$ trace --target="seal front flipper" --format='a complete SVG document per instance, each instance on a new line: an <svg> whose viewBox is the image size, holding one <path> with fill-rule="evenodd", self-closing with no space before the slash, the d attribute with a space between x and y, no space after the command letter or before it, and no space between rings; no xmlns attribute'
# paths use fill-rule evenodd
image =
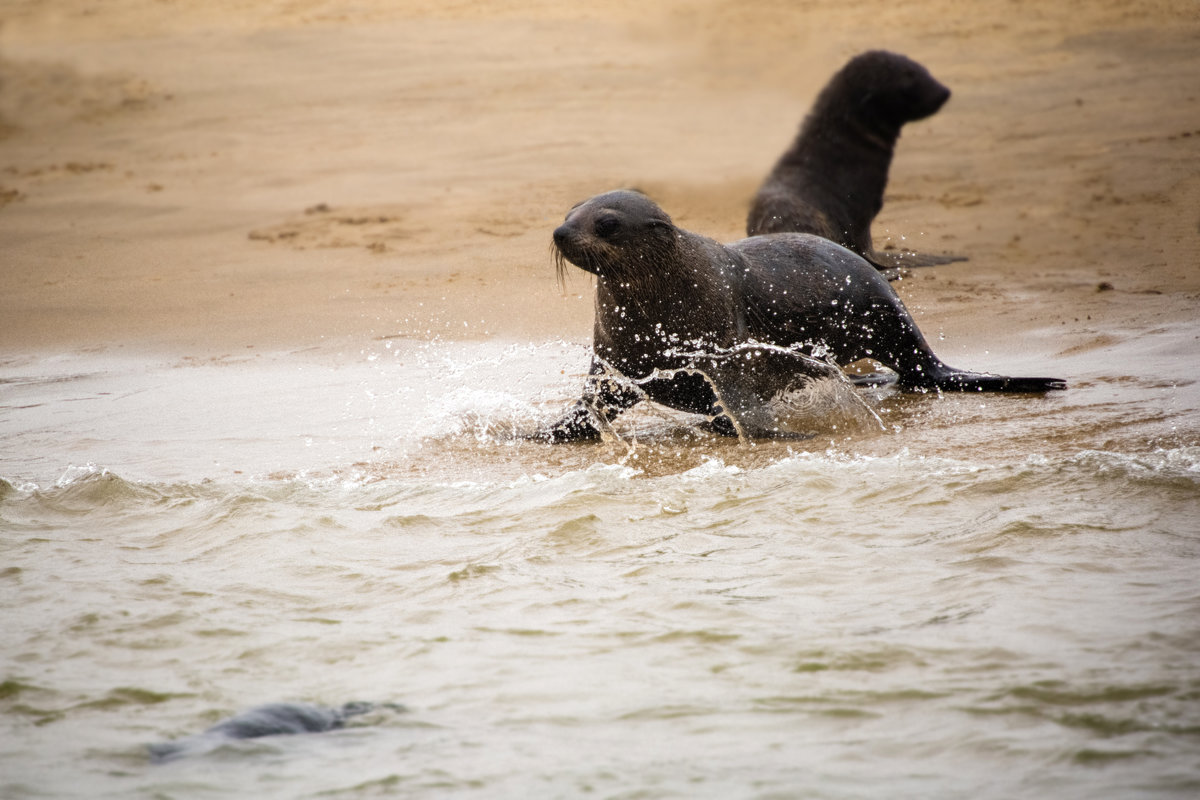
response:
<svg viewBox="0 0 1200 800"><path fill-rule="evenodd" d="M644 392L599 359L593 358L582 398L554 424L537 431L527 438L551 444L598 439L611 422L621 413L635 405L645 397Z"/></svg>
<svg viewBox="0 0 1200 800"><path fill-rule="evenodd" d="M549 444L557 444L575 441L586 441L600 438L600 430L596 423L596 414L583 400L578 402L553 425L539 429L525 438Z"/></svg>

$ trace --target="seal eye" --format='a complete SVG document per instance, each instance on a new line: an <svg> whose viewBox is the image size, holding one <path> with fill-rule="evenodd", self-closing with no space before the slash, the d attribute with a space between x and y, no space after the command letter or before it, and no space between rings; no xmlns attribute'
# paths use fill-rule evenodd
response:
<svg viewBox="0 0 1200 800"><path fill-rule="evenodd" d="M608 238L617 232L621 226L620 221L614 217L602 217L595 222L594 227L594 231L597 236L601 238Z"/></svg>

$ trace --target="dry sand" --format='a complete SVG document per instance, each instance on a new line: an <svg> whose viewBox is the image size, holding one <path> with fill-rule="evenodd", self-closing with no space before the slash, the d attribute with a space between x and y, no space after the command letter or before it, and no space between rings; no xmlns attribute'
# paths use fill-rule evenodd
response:
<svg viewBox="0 0 1200 800"><path fill-rule="evenodd" d="M1167 323L1195 321L1200 281L1200 16L1195 0L1062 2L673 2L169 2L149 0L6 0L0 7L0 353L9 358L45 352L169 352L208 360L259 350L330 349L392 335L588 341L592 316L590 279L577 272L560 291L549 254L550 232L573 203L607 189L633 185L651 193L683 227L727 241L741 237L749 198L827 78L857 51L879 47L901 51L927 65L955 94L938 116L904 129L875 240L969 255L969 262L915 272L899 289L945 355L999 349L1047 356L1106 346Z"/></svg>

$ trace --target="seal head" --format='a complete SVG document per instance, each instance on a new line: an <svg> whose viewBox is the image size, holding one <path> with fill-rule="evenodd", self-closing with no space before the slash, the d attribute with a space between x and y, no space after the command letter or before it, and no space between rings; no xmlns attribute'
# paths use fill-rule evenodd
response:
<svg viewBox="0 0 1200 800"><path fill-rule="evenodd" d="M905 123L924 119L939 111L951 96L951 90L935 79L923 65L903 55L874 49L852 59L831 80L814 105L814 109L845 117L853 117L867 124L898 131Z"/></svg>
<svg viewBox="0 0 1200 800"><path fill-rule="evenodd" d="M612 280L628 279L638 266L661 260L675 245L675 229L670 217L646 196L634 191L618 190L596 196L573 207L553 234L556 262L560 277L565 269L564 260L597 276ZM640 257L629 258L630 249L636 249Z"/></svg>

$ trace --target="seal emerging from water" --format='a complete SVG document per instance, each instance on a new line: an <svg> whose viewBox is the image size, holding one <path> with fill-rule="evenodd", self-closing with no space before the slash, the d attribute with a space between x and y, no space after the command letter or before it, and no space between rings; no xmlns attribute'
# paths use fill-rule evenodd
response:
<svg viewBox="0 0 1200 800"><path fill-rule="evenodd" d="M676 227L665 212L644 195L628 190L598 195L574 207L553 234L559 271L567 261L597 276L593 360L583 399L555 424L535 437L554 442L593 437L618 414L645 398L676 409L708 415L719 432L772 436L770 420L755 421L754 410L796 379L840 377L841 371L811 355L828 355L841 365L869 357L895 371L903 390L1038 392L1067 388L1061 379L1007 377L970 372L947 366L932 351L896 293L872 265L844 247L815 235L792 233L752 237L727 245Z"/></svg>
<svg viewBox="0 0 1200 800"><path fill-rule="evenodd" d="M163 763L188 755L208 752L227 740L255 738L267 736L322 732L342 728L347 718L368 713L377 707L374 703L352 702L335 709L306 703L271 703L256 707L218 723L200 734L181 739L147 745L152 762ZM383 703L383 707L402 710L401 706Z"/></svg>
<svg viewBox="0 0 1200 800"><path fill-rule="evenodd" d="M883 269L910 266L928 266L966 260L959 256L935 256L904 252L878 252L873 249L870 226L882 207L891 162L902 125L934 115L952 94L920 64L902 55L884 51L870 51L852 58L821 90L791 147L783 154L755 196L747 221L747 233L752 236L770 233L791 232L812 233L842 244Z"/></svg>

